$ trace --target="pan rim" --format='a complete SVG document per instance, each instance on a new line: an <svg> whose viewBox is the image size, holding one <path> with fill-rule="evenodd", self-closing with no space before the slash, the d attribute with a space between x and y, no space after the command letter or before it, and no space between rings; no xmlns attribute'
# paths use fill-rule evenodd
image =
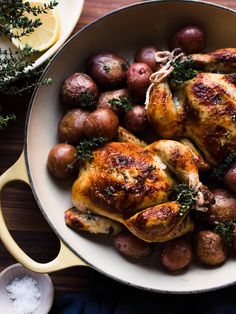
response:
<svg viewBox="0 0 236 314"><path fill-rule="evenodd" d="M236 278L234 281L224 284L204 289L182 290L177 291L173 290L163 290L154 288L150 288L135 284L120 278L109 273L93 264L92 262L88 261L75 250L72 245L65 238L61 236L59 232L54 226L43 207L35 189L30 169L28 155L27 136L28 138L28 126L30 119L31 110L40 87L36 87L33 92L31 98L27 112L25 123L24 132L24 154L27 172L29 179L30 184L34 197L41 212L49 225L58 238L62 240L68 247L74 253L86 263L90 266L95 270L104 275L116 281L129 286L146 291L164 294L177 294L175 295L194 294L205 293L210 291L214 291L234 285L236 282ZM111 16L120 12L128 10L134 7L151 5L154 3L158 4L167 3L190 3L193 5L198 4L212 7L216 8L236 14L236 10L227 7L222 5L216 4L209 2L200 1L196 0L151 0L143 2L139 2L122 7L112 11L88 24L83 27L67 40L58 51L57 51L48 64L40 77L39 82L42 82L45 78L49 69L58 56L64 51L64 49L82 33L88 29L92 28L95 25L103 21Z"/></svg>

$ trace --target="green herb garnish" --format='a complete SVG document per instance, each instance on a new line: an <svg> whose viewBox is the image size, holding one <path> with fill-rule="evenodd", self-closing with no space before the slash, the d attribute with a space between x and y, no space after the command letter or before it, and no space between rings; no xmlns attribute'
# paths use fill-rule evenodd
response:
<svg viewBox="0 0 236 314"><path fill-rule="evenodd" d="M125 112L127 112L133 108L134 106L131 99L126 96L119 96L119 98L113 98L107 102L111 103L110 104L118 109L120 108L124 109Z"/></svg>
<svg viewBox="0 0 236 314"><path fill-rule="evenodd" d="M127 71L128 67L129 69L129 64L127 63L122 63L121 66L122 70Z"/></svg>
<svg viewBox="0 0 236 314"><path fill-rule="evenodd" d="M170 64L174 67L174 69L170 75L170 82L172 86L177 87L177 88L182 86L184 83L184 82L193 78L198 74L198 71L193 69L194 63L194 61L189 57L188 57L183 60L179 59L178 59Z"/></svg>
<svg viewBox="0 0 236 314"><path fill-rule="evenodd" d="M108 65L105 64L103 67L103 70L107 73L109 73L111 69Z"/></svg>
<svg viewBox="0 0 236 314"><path fill-rule="evenodd" d="M219 180L222 180L225 173L230 167L232 164L236 162L236 152L230 154L229 155L225 160L225 161L218 166L219 167L214 168L212 172L211 177L215 178Z"/></svg>
<svg viewBox="0 0 236 314"><path fill-rule="evenodd" d="M189 187L185 184L180 184L176 186L175 186L173 190L174 195L176 200L180 205L180 210L179 215L182 216L184 215L195 206L196 202L197 190L191 187Z"/></svg>
<svg viewBox="0 0 236 314"><path fill-rule="evenodd" d="M232 221L225 221L227 222L222 222L218 223L216 227L215 228L215 232L221 236L227 245L228 246L232 246L233 240L235 235L234 231L235 223Z"/></svg>
<svg viewBox="0 0 236 314"><path fill-rule="evenodd" d="M96 108L97 103L96 103L94 95L93 95L89 92L82 92L80 95L80 107L90 110L92 110Z"/></svg>
<svg viewBox="0 0 236 314"><path fill-rule="evenodd" d="M77 151L76 158L77 156L77 161L91 161L93 157L92 151L96 148L101 147L103 144L107 142L107 138L101 136L99 137L94 137L90 139L81 140L78 146L76 147Z"/></svg>
<svg viewBox="0 0 236 314"><path fill-rule="evenodd" d="M31 6L28 1L18 0L0 0L0 36L4 35L9 38L19 38L23 36L31 33L37 28L42 25L40 18L37 18L33 21L25 16L25 13L31 13L35 16L38 16L43 13L47 13L48 9L52 9L59 3L56 1L51 1L47 5L46 3L41 6L37 7L35 6ZM12 29L19 29L19 32L12 32Z"/></svg>
<svg viewBox="0 0 236 314"><path fill-rule="evenodd" d="M13 114L9 115L6 115L5 117L1 115L0 116L0 129L5 129L3 128L7 127L9 121L14 121L16 120L16 116Z"/></svg>

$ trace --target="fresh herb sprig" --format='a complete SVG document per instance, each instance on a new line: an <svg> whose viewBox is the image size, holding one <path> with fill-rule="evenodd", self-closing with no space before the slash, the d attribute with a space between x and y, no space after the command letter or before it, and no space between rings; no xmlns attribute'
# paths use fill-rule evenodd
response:
<svg viewBox="0 0 236 314"><path fill-rule="evenodd" d="M7 126L9 122L10 121L14 121L16 120L16 116L13 114L9 114L11 115L5 115L7 116L0 115L0 130L1 130L7 127Z"/></svg>
<svg viewBox="0 0 236 314"><path fill-rule="evenodd" d="M170 64L174 67L174 69L170 75L170 82L172 86L177 88L181 87L184 83L184 82L193 78L198 74L198 71L193 68L194 66L194 61L189 57L188 57L184 59L178 59Z"/></svg>
<svg viewBox="0 0 236 314"><path fill-rule="evenodd" d="M231 221L222 222L218 223L216 227L215 228L215 232L220 235L223 239L227 246L232 246L234 237L235 237L234 228L235 228L235 224L234 222L230 220Z"/></svg>
<svg viewBox="0 0 236 314"><path fill-rule="evenodd" d="M92 151L96 148L100 147L107 142L108 139L106 137L100 136L98 137L94 137L90 139L85 139L80 141L79 145L76 147L77 151L76 158L77 156L77 161L91 161L93 157Z"/></svg>
<svg viewBox="0 0 236 314"><path fill-rule="evenodd" d="M173 190L173 194L176 200L180 205L180 210L179 215L182 216L183 216L190 210L195 206L196 202L197 190L184 184L180 184L176 186L175 186Z"/></svg>
<svg viewBox="0 0 236 314"><path fill-rule="evenodd" d="M56 1L51 1L47 4L45 3L41 6L31 6L28 1L24 2L23 0L1 0L0 9L0 36L4 35L9 38L19 38L23 36L31 33L37 28L42 25L40 17L35 19L34 21L28 18L24 13L30 13L37 17L43 13L47 13L48 9L53 9L59 3ZM13 29L17 31L12 32Z"/></svg>
<svg viewBox="0 0 236 314"><path fill-rule="evenodd" d="M95 99L94 95L93 95L89 92L82 92L80 95L79 100L80 104L80 108L81 107L85 109L92 110L96 109L97 103Z"/></svg>
<svg viewBox="0 0 236 314"><path fill-rule="evenodd" d="M112 98L112 99L108 101L111 105L118 109L122 109L126 112L127 112L133 108L134 106L131 99L129 97L125 96L119 96L119 98Z"/></svg>
<svg viewBox="0 0 236 314"><path fill-rule="evenodd" d="M218 167L214 168L212 172L211 177L220 180L222 180L225 173L230 167L232 164L236 162L236 152L229 154L228 156L223 163L221 163Z"/></svg>

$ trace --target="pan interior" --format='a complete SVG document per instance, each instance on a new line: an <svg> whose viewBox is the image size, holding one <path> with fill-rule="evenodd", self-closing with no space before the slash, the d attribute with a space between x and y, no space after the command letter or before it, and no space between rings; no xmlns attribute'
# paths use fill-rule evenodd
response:
<svg viewBox="0 0 236 314"><path fill-rule="evenodd" d="M111 51L126 57L132 62L135 51L141 46L147 44L154 44L163 49L168 47L168 40L173 32L182 25L193 24L201 26L206 31L207 41L206 51L219 48L236 46L236 38L233 34L236 24L236 16L232 11L198 2L166 1L152 1L121 9L99 20L83 30L70 40L56 56L49 67L45 75L52 78L54 82L51 88L43 87L38 89L33 100L28 119L26 142L26 157L35 196L43 213L58 235L81 257L98 270L122 282L146 289L163 292L178 293L186 293L203 291L213 289L232 284L236 277L235 261L230 260L223 266L216 269L209 269L193 264L187 272L177 276L173 276L164 272L158 264L158 249L151 258L141 262L135 263L128 261L117 253L113 247L111 237L91 236L87 234L77 234L66 226L64 222L64 211L72 206L70 192L72 182L55 180L49 175L46 167L47 157L50 150L58 141L57 134L57 123L66 110L60 103L60 86L65 78L76 71L83 71L88 56L94 52Z"/></svg>

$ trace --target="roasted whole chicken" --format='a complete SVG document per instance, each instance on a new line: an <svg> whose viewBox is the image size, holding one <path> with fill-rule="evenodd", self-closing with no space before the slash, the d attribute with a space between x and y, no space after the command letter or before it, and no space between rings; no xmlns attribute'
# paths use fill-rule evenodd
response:
<svg viewBox="0 0 236 314"><path fill-rule="evenodd" d="M176 141L170 140L160 140L142 148L137 143L113 142L108 143L93 152L93 158L89 163L88 161L81 167L79 176L72 187L72 199L76 209L69 209L65 214L66 223L73 228L79 230L87 230L94 233L115 233L119 231L121 223L128 228L134 235L147 242L163 242L173 239L193 230L194 226L188 212L180 214L180 204L171 197L172 188L182 181L197 190L197 209L205 210L212 200L211 196L207 189L199 180L198 170L191 151L188 147ZM94 222L99 222L99 230L96 229ZM104 228L101 227L104 219Z"/></svg>
<svg viewBox="0 0 236 314"><path fill-rule="evenodd" d="M231 153L236 151L236 49L230 48L218 50L208 54L197 54L190 56L194 63L195 68L199 70L198 74L193 78L185 82L180 88L173 90L167 78L153 86L147 105L147 112L150 123L161 137L169 139L177 139L183 137L190 139L201 152L210 166L214 166L218 164L223 160Z"/></svg>

